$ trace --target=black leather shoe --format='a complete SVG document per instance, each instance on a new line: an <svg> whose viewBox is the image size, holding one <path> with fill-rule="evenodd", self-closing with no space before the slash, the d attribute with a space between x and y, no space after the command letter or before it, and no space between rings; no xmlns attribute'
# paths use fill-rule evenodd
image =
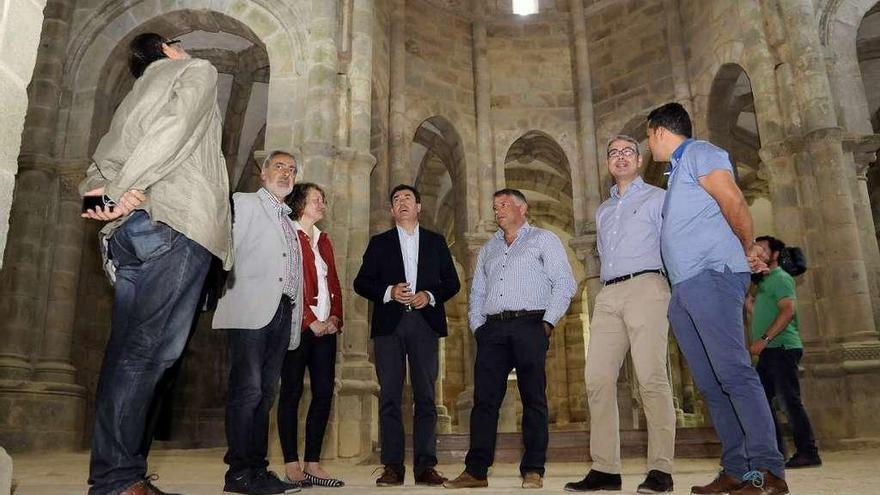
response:
<svg viewBox="0 0 880 495"><path fill-rule="evenodd" d="M671 474L666 473L658 470L650 470L644 482L638 486L637 492L641 494L652 494L672 492L673 490L673 482Z"/></svg>
<svg viewBox="0 0 880 495"><path fill-rule="evenodd" d="M785 469L793 469L815 467L820 467L822 464L821 458L817 454L812 456L804 455L797 453L789 459L785 464Z"/></svg>
<svg viewBox="0 0 880 495"><path fill-rule="evenodd" d="M622 487L622 479L620 474L614 474L606 473L594 470L590 470L584 479L578 482L570 482L565 484L564 490L571 492L608 491L620 491Z"/></svg>

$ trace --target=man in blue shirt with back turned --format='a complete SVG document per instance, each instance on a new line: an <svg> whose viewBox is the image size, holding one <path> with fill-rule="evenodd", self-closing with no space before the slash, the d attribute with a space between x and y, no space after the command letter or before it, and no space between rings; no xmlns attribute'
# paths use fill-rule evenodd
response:
<svg viewBox="0 0 880 495"><path fill-rule="evenodd" d="M762 386L744 345L743 306L751 271L767 271L766 264L761 260L762 248L753 241L752 219L744 198L734 179L733 167L725 151L707 142L691 139L691 121L685 109L679 103L668 103L652 111L647 118L648 143L655 160L670 162L661 236L661 252L673 287L668 316L675 336L708 407L717 433L722 443L721 472L709 485L691 487L694 494L781 495L789 493L784 477L784 460L776 445L774 425Z"/></svg>

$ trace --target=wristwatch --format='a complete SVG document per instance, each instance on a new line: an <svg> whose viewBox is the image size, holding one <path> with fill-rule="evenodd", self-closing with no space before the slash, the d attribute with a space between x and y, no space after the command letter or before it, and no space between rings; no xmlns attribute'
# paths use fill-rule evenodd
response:
<svg viewBox="0 0 880 495"><path fill-rule="evenodd" d="M771 339L771 337L767 334L766 333L760 337L760 339L766 342L769 342Z"/></svg>

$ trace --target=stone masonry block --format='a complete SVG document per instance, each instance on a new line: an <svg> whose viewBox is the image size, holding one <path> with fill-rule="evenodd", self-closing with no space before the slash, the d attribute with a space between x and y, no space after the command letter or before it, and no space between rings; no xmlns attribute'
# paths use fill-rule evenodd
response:
<svg viewBox="0 0 880 495"><path fill-rule="evenodd" d="M17 75L25 85L30 81L34 67L43 19L42 8L45 4L45 0L37 2L30 0L8 0L3 2L6 6L5 19L0 19L0 24L5 26L4 32L0 32L0 60L6 67L10 71Z"/></svg>

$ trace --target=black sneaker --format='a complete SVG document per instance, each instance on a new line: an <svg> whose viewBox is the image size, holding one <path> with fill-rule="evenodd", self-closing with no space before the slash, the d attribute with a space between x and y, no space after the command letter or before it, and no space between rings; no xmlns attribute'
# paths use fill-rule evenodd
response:
<svg viewBox="0 0 880 495"><path fill-rule="evenodd" d="M584 479L578 482L570 482L565 484L564 491L575 492L602 491L620 491L622 487L622 480L620 474L612 474L594 470L590 470Z"/></svg>
<svg viewBox="0 0 880 495"><path fill-rule="evenodd" d="M653 494L671 492L673 491L673 480L670 474L657 470L650 470L644 482L638 486L637 492L643 494Z"/></svg>
<svg viewBox="0 0 880 495"><path fill-rule="evenodd" d="M249 490L250 472L244 472L234 476L227 475L225 482L223 491L224 495L249 495Z"/></svg>
<svg viewBox="0 0 880 495"><path fill-rule="evenodd" d="M286 495L299 492L301 489L298 484L288 483L281 480L273 471L262 470L254 473L248 484L248 495Z"/></svg>
<svg viewBox="0 0 880 495"><path fill-rule="evenodd" d="M812 455L804 455L797 453L789 459L785 464L785 469L791 469L815 467L819 467L823 464L818 454Z"/></svg>

